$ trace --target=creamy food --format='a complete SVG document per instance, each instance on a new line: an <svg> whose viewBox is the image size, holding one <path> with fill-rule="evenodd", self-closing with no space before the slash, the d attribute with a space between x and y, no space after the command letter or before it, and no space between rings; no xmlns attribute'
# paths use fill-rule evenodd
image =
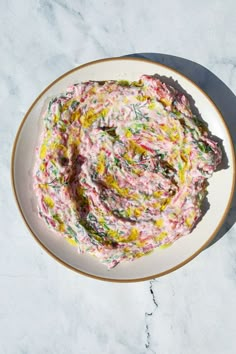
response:
<svg viewBox="0 0 236 354"><path fill-rule="evenodd" d="M163 83L153 76L143 75L138 82L118 81L95 82L91 81L72 85L65 93L51 100L44 116L44 127L35 168L35 186L39 207L39 215L59 234L78 247L79 253L88 253L95 256L110 268L125 260L133 260L149 253L157 247L166 248L182 236L189 234L201 215L201 205L206 192L207 180L220 162L222 154L217 142L211 139L205 125L192 113L187 98L181 93Z"/></svg>

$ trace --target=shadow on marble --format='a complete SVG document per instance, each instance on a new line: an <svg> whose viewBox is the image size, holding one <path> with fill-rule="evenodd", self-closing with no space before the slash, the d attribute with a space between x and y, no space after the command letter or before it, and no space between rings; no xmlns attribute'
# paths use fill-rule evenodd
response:
<svg viewBox="0 0 236 354"><path fill-rule="evenodd" d="M154 53L134 53L126 56L129 56L143 58L158 62L177 70L197 84L200 88L204 90L217 106L222 114L228 127L232 137L234 145L236 144L236 127L235 123L236 101L236 97L232 91L215 75L212 72L201 65L192 61L179 57L166 54ZM234 224L236 220L236 192L234 195L230 209L224 223L215 237L207 247L210 247L223 237ZM220 169L226 166L219 166Z"/></svg>

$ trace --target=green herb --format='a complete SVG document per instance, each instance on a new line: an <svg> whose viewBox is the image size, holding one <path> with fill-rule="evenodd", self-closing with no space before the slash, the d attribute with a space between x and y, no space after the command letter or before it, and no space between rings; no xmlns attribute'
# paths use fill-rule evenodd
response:
<svg viewBox="0 0 236 354"><path fill-rule="evenodd" d="M138 123L134 124L135 125L130 127L130 128L127 129L129 130L134 134L139 134L141 130L145 129L147 126L146 124L141 123Z"/></svg>
<svg viewBox="0 0 236 354"><path fill-rule="evenodd" d="M210 146L200 141L199 143L198 141L198 146L201 151L205 153L211 152L212 150Z"/></svg>
<svg viewBox="0 0 236 354"><path fill-rule="evenodd" d="M91 213L90 212L87 216L87 219L91 221L91 222L95 222L96 223L97 222L97 218Z"/></svg>
<svg viewBox="0 0 236 354"><path fill-rule="evenodd" d="M144 119L148 121L149 121L149 118L147 113L145 114L144 114L141 112L139 104L134 104L130 105L133 107L133 110L135 114L135 118L136 120L140 120Z"/></svg>
<svg viewBox="0 0 236 354"><path fill-rule="evenodd" d="M180 162L178 164L178 169L181 170L182 170L182 166Z"/></svg>
<svg viewBox="0 0 236 354"><path fill-rule="evenodd" d="M194 115L192 119L197 127L204 127L206 124L198 118L195 116Z"/></svg>
<svg viewBox="0 0 236 354"><path fill-rule="evenodd" d="M58 123L59 130L62 132L65 132L66 130L66 126L64 122L60 121Z"/></svg>
<svg viewBox="0 0 236 354"><path fill-rule="evenodd" d="M102 224L105 229L109 230L109 228L107 224L105 223Z"/></svg>
<svg viewBox="0 0 236 354"><path fill-rule="evenodd" d="M97 179L98 175L99 174L95 171L93 171L91 175L91 179L94 181Z"/></svg>
<svg viewBox="0 0 236 354"><path fill-rule="evenodd" d="M119 167L121 165L120 161L121 160L115 157L114 158L115 165Z"/></svg>
<svg viewBox="0 0 236 354"><path fill-rule="evenodd" d="M118 85L125 87L129 87L130 86L130 82L126 80L121 80L117 81Z"/></svg>
<svg viewBox="0 0 236 354"><path fill-rule="evenodd" d="M67 232L76 239L76 232L69 226L67 226Z"/></svg>
<svg viewBox="0 0 236 354"><path fill-rule="evenodd" d="M178 117L179 117L183 114L182 113L174 109L173 108L173 113Z"/></svg>
<svg viewBox="0 0 236 354"><path fill-rule="evenodd" d="M80 102L77 101L73 101L71 104L71 108L74 110L77 108L80 103ZM96 103L96 102L95 101L95 103Z"/></svg>
<svg viewBox="0 0 236 354"><path fill-rule="evenodd" d="M162 153L160 154L157 155L161 158L159 159L164 159L165 158L165 154Z"/></svg>
<svg viewBox="0 0 236 354"><path fill-rule="evenodd" d="M117 137L116 132L116 127L102 127L101 129L111 136L113 137Z"/></svg>
<svg viewBox="0 0 236 354"><path fill-rule="evenodd" d="M55 99L53 99L49 102L48 107L48 112L50 112L52 104L55 102Z"/></svg>
<svg viewBox="0 0 236 354"><path fill-rule="evenodd" d="M140 80L138 81L134 81L133 80L132 85L138 87L142 87L144 85L142 81Z"/></svg>

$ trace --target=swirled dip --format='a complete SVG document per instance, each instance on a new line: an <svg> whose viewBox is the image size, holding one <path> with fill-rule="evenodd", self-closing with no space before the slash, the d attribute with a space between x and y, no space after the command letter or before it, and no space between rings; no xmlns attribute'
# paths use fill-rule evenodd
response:
<svg viewBox="0 0 236 354"><path fill-rule="evenodd" d="M36 162L35 189L38 198L39 214L56 232L78 248L79 253L88 253L95 256L110 268L125 260L133 260L149 253L157 247L166 248L182 236L189 234L201 215L201 204L206 192L207 181L221 160L221 151L217 143L210 138L206 127L191 111L187 98L181 93L152 76L143 75L138 82L118 81L95 82L91 81L72 85L65 93L51 100L44 116L44 128Z"/></svg>

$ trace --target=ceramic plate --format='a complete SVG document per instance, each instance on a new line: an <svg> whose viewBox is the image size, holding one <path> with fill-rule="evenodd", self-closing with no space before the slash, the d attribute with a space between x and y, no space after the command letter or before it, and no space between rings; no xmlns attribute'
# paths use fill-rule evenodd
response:
<svg viewBox="0 0 236 354"><path fill-rule="evenodd" d="M65 265L74 270L86 275L105 280L116 281L136 281L150 279L170 272L182 266L195 257L214 237L222 224L229 209L234 187L234 172L235 172L233 147L227 127L220 113L215 105L205 93L192 82L181 74L163 65L146 60L129 58L115 58L92 62L81 66L72 70L58 78L43 91L28 110L18 131L13 149L12 162L12 174L13 188L20 211L30 231L35 238L48 253ZM208 196L209 208L197 226L191 234L180 239L167 249L161 250L156 249L153 253L132 262L124 262L110 271L91 255L79 255L76 249L63 239L57 236L53 231L49 230L43 220L37 216L37 203L32 186L32 169L35 159L35 151L42 128L41 113L47 99L64 91L66 87L74 83L91 80L102 80L115 79L136 80L143 74L158 74L175 80L194 100L200 114L207 123L212 134L222 139L222 143L225 151L225 159L224 163L226 167L214 173L213 177L209 179Z"/></svg>

